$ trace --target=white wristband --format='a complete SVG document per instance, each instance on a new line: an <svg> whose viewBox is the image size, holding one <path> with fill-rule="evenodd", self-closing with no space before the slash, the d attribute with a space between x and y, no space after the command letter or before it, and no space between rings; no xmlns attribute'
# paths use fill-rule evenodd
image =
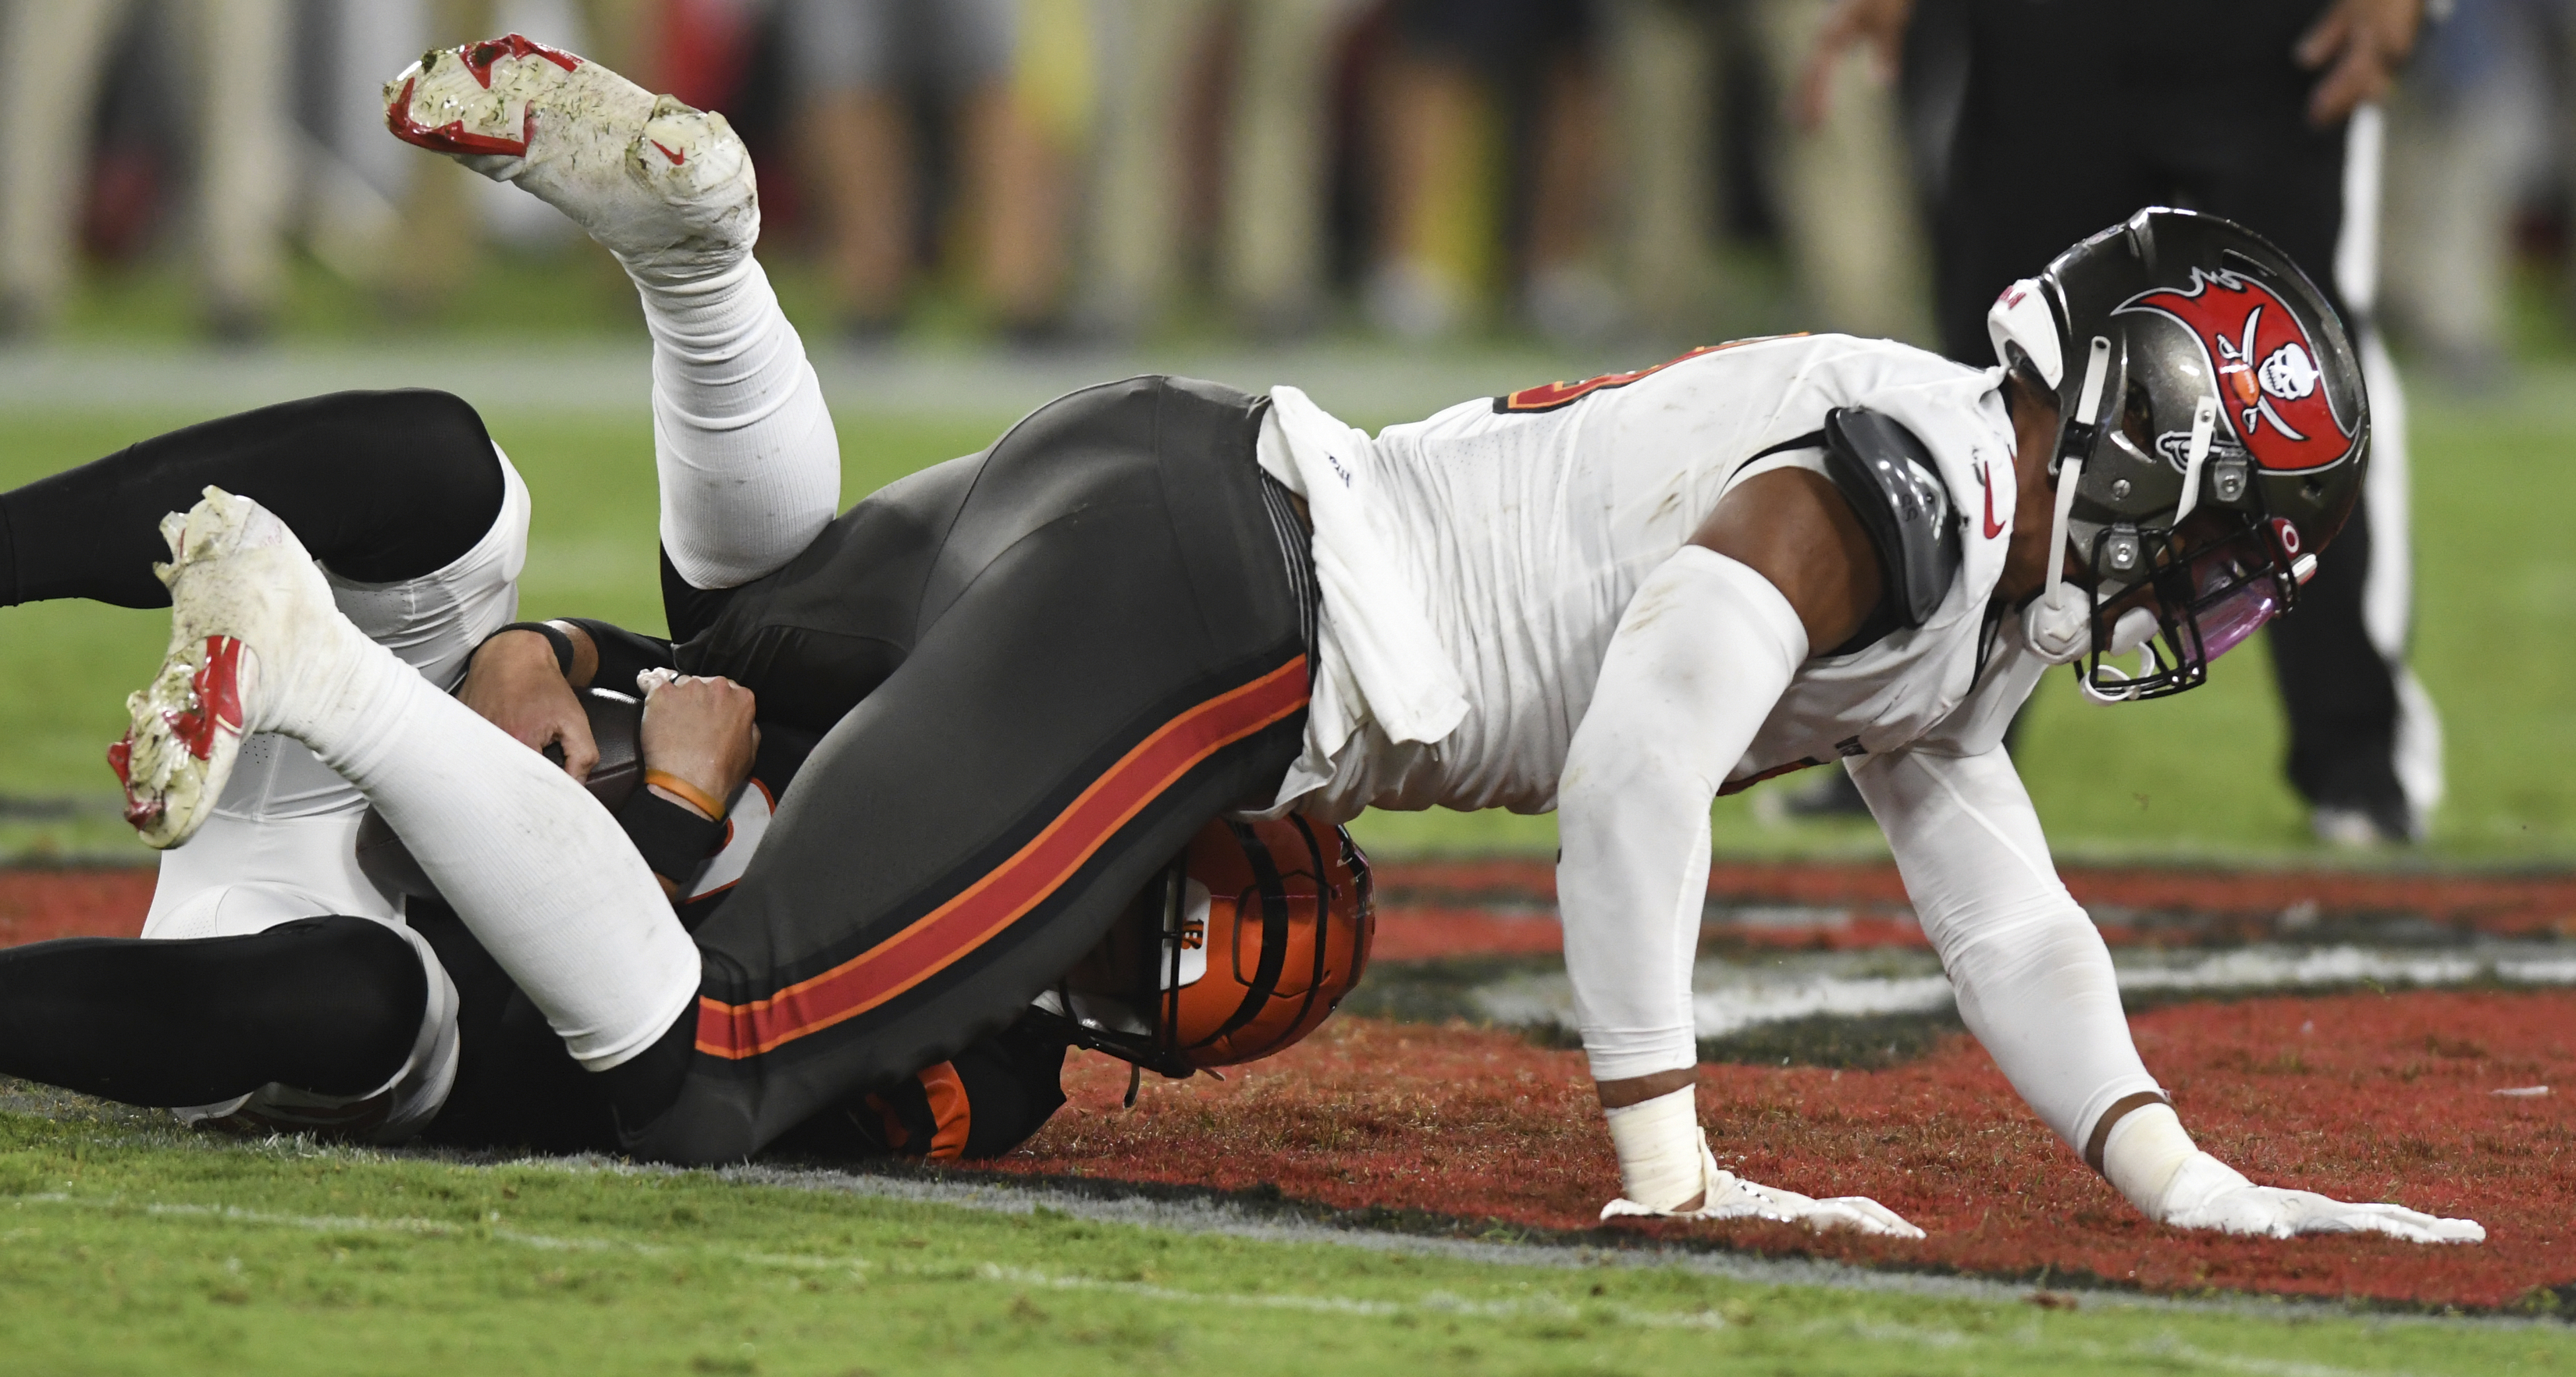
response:
<svg viewBox="0 0 2576 1377"><path fill-rule="evenodd" d="M1695 1087L1689 1086L1628 1106L1606 1110L1606 1117L1620 1166L1624 1199L1654 1210L1673 1210L1702 1193L1706 1186L1703 1171L1704 1137L1697 1120Z"/></svg>
<svg viewBox="0 0 2576 1377"><path fill-rule="evenodd" d="M2163 1221L2167 1195L2179 1171L2197 1154L2196 1145L2169 1104L2151 1103L2132 1110L2113 1126L2105 1142L2102 1159L2104 1176L2129 1200L2152 1219Z"/></svg>

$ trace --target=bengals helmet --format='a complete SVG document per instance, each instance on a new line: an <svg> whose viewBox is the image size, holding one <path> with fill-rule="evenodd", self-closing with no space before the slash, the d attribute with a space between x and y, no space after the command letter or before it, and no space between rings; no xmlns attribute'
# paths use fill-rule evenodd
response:
<svg viewBox="0 0 2576 1377"><path fill-rule="evenodd" d="M1279 1052L1312 1032L1356 984L1365 968L1374 933L1371 877L1366 859L1345 830L1294 817L1262 822L1211 821L1129 906L1101 942L1039 1002L1065 1020L1071 1040L1173 1077L1249 1061Z"/></svg>
<svg viewBox="0 0 2576 1377"><path fill-rule="evenodd" d="M2075 662L2088 695L2107 702L2160 697L2204 683L2209 662L2294 605L2319 553L2343 526L2360 494L2370 443L2370 414L2358 355L2333 307L2295 263L2257 234L2218 216L2153 206L2061 253L2041 275L2008 288L1988 316L1999 360L2055 392L2061 425L2049 472L2056 485L2049 584L2023 617L2028 641L2052 662ZM2135 673L2105 666L2105 655L2141 651Z"/></svg>

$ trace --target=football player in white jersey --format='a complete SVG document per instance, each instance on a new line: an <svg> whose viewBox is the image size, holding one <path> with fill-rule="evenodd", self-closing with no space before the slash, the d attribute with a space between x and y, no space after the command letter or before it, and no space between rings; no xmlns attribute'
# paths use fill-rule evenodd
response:
<svg viewBox="0 0 2576 1377"><path fill-rule="evenodd" d="M1744 342L1644 371L1479 400L1370 438L1283 386L1262 398L1165 378L1085 390L1037 412L990 450L903 481L834 520L822 474L836 459L800 353L748 251L758 221L746 162L723 124L586 63L513 38L434 56L390 88L395 131L547 198L627 262L654 328L666 578L681 668L805 697L826 732L733 895L694 935L571 781L439 697L338 618L292 536L252 505L211 497L175 540L173 655L134 713L132 795L152 840L182 843L230 766L230 733L292 735L384 809L465 921L607 1087L631 1151L688 1162L745 1156L822 1103L1005 1020L1104 929L1146 870L1213 814L1293 811L1331 822L1367 806L1558 809L1567 966L1623 1180L1604 1216L1760 1217L1915 1234L1875 1201L1799 1195L1719 1170L1698 1123L1689 989L1715 793L1790 767L1841 760L1880 819L1969 1026L2040 1118L2154 1220L2258 1234L2369 1230L2426 1242L2482 1239L2476 1223L2256 1185L2196 1147L2133 1049L2104 945L2062 886L1999 735L2046 666L2072 662L2095 697L2140 700L2196 686L2215 657L2283 609L2348 510L2368 453L2368 408L2343 328L2294 264L2226 221L2153 209L2074 248L1995 307L1999 368L1972 371L1900 345L1827 336ZM577 734L568 697L519 710ZM617 979L598 980L580 953L618 950Z"/></svg>

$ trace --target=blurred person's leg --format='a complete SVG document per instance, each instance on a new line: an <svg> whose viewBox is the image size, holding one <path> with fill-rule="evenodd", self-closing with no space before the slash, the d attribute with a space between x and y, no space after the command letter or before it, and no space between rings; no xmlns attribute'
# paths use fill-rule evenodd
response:
<svg viewBox="0 0 2576 1377"><path fill-rule="evenodd" d="M86 177L91 128L108 49L130 7L126 0L0 0L0 113L0 125L11 132L0 152L0 335L40 329L58 314L76 279L73 244Z"/></svg>
<svg viewBox="0 0 2576 1377"><path fill-rule="evenodd" d="M1024 11L1044 10L1048 20L1079 14L1060 0L932 0L934 59L941 89L957 93L958 144L962 150L966 219L973 228L977 285L981 305L1007 334L1024 338L1044 331L1058 321L1063 298L1069 182L1065 131L1040 108L1046 63L1081 60L1062 49L1054 23L1042 30L1046 43L1023 43Z"/></svg>
<svg viewBox="0 0 2576 1377"><path fill-rule="evenodd" d="M204 0L194 11L196 30L191 36L201 66L198 210L208 325L219 337L236 338L261 334L273 323L283 295L285 210L291 189L293 121L289 72L295 37L286 0Z"/></svg>
<svg viewBox="0 0 2576 1377"><path fill-rule="evenodd" d="M1715 137L1720 75L1707 22L1710 5L1669 0L1615 0L1605 11L1606 48L1621 106L1617 117L1622 168L1622 249L1631 308L1641 323L1661 334L1696 337L1704 328L1713 282L1711 251L1716 235Z"/></svg>
<svg viewBox="0 0 2576 1377"><path fill-rule="evenodd" d="M1261 334L1293 332L1311 325L1321 310L1327 272L1326 244L1329 197L1330 94L1337 42L1356 7L1355 0L1267 0L1245 7L1227 142L1227 183L1218 267L1224 299L1236 315Z"/></svg>
<svg viewBox="0 0 2576 1377"><path fill-rule="evenodd" d="M1567 342L1594 342L1617 328L1625 311L1601 260L1603 207L1610 189L1605 175L1611 131L1610 95L1589 4L1559 3L1533 38L1537 91L1526 230L1524 308L1529 321L1543 334Z"/></svg>
<svg viewBox="0 0 2576 1377"><path fill-rule="evenodd" d="M2516 94L2497 3L2469 0L2430 33L2387 104L2389 196L2386 201L2382 317L2441 370L2465 384L2493 380L2503 370L2503 301L2517 173Z"/></svg>
<svg viewBox="0 0 2576 1377"><path fill-rule="evenodd" d="M2377 301L2384 275L2381 235L2385 197L2386 120L2379 106L2363 106L2349 120L2333 274L2354 328L2373 411L2373 454L2356 520L2368 520L2371 545L2362 569L2359 626L2388 679L2390 698L2385 710L2376 698L2327 696L2342 685L2302 683L2303 700L2318 704L2320 721L2311 733L2285 680L2284 697L2293 710L2293 780L2316 805L2311 822L2322 839L2345 844L2422 839L2445 790L2442 731L2437 708L2410 668L2412 618L2411 457L2407 396L2377 320ZM2298 774L2303 731L2327 760L2316 775L2349 792L2338 795L2308 786ZM2388 805L2381 768L2382 710L2387 711L2384 756L2403 810ZM2332 629L2336 655L2349 654L2355 638L2349 625Z"/></svg>
<svg viewBox="0 0 2576 1377"><path fill-rule="evenodd" d="M1090 187L1083 311L1094 326L1120 334L1144 329L1168 308L1179 288L1182 155L1179 130L1188 66L1213 7L1205 0L1113 0L1098 7L1104 68L1100 84L1102 115Z"/></svg>
<svg viewBox="0 0 2576 1377"><path fill-rule="evenodd" d="M469 172L442 159L421 161L409 175L400 206L398 240L386 263L384 288L388 305L401 314L417 317L433 314L468 282L480 257L482 236ZM430 47L452 46L494 36L494 0L427 0Z"/></svg>
<svg viewBox="0 0 2576 1377"><path fill-rule="evenodd" d="M1479 295L1494 255L1493 105L1468 48L1483 17L1472 4L1414 0L1397 8L1398 36L1374 73L1371 127L1376 228L1367 306L1375 325L1403 339L1429 339L1459 327Z"/></svg>
<svg viewBox="0 0 2576 1377"><path fill-rule="evenodd" d="M1853 52L1838 75L1828 116L1820 128L1808 131L1780 118L1774 181L1781 219L1781 238L1817 328L1923 343L1931 336L1923 233L1900 132L1894 91L1869 76L1865 54ZM1775 90L1792 90L1832 0L1756 0L1755 24Z"/></svg>
<svg viewBox="0 0 2576 1377"><path fill-rule="evenodd" d="M585 55L633 78L650 89L666 89L669 84L656 69L655 29L668 0L577 0Z"/></svg>
<svg viewBox="0 0 2576 1377"><path fill-rule="evenodd" d="M2287 60L2245 64L2216 100L2200 83L2177 83L2141 111L2143 135L2186 203L2240 221L2275 242L2336 301L2362 355L2373 412L2372 473L2353 515L2302 594L2299 608L2265 631L2289 732L2286 775L2307 804L2319 839L2343 846L2419 839L2441 789L2439 727L2430 702L2404 666L2412 599L2405 410L2402 386L2377 337L2374 312L2379 266L2378 234L2384 123L2377 106L2365 107L2339 128L2316 130L2304 115L2313 76Z"/></svg>
<svg viewBox="0 0 2576 1377"><path fill-rule="evenodd" d="M903 78L905 30L895 0L791 0L784 12L802 112L798 154L818 208L827 278L843 328L863 337L889 331L902 315L914 265L919 192L915 155L915 131Z"/></svg>

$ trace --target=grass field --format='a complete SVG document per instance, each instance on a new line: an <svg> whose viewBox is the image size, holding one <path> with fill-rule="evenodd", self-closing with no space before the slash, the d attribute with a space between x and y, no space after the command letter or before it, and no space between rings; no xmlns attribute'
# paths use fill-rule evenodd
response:
<svg viewBox="0 0 2576 1377"><path fill-rule="evenodd" d="M1537 1266L1101 1223L1051 1207L1008 1213L576 1163L460 1164L280 1142L238 1145L136 1127L0 1114L0 1338L11 1370L57 1374L191 1371L785 1373L1485 1372L2130 1373L2550 1372L2576 1359L2564 1327L2444 1323L2297 1309L2138 1308L2103 1296L1921 1295L1770 1284L1600 1258Z"/></svg>
<svg viewBox="0 0 2576 1377"><path fill-rule="evenodd" d="M2566 539L2563 513L2576 509L2576 367L2548 364L2513 390L2473 401L2418 400L2415 430L2420 674L2444 712L2453 785L2426 856L2445 861L2546 864L2576 857L2576 720L2563 706L2576 697L2576 543ZM2264 861L2312 854L2301 807L2277 774L2283 735L2259 644L2223 662L2208 688L2164 702L2102 709L2082 702L2061 673L2039 692L2019 757L2055 843L2066 854ZM629 420L503 412L488 419L532 487L537 511L522 608L529 615L583 614L657 627L649 424L640 414ZM0 758L0 796L106 798L113 790L100 753L121 728L121 696L150 674L167 624L161 614L56 604L0 610L0 718L13 726ZM15 485L198 417L149 411L68 414L20 405L1 409L0 484ZM840 414L847 500L925 464L982 447L1010 421L1008 414L926 419ZM1365 819L1363 838L1388 851L1548 851L1555 845L1550 819L1437 813ZM1720 802L1715 836L1722 852L1876 852L1876 831L1865 824L1767 828L1744 797ZM128 848L111 818L83 824L44 823L42 835L83 848ZM0 817L0 850L15 828L23 849L28 825Z"/></svg>

